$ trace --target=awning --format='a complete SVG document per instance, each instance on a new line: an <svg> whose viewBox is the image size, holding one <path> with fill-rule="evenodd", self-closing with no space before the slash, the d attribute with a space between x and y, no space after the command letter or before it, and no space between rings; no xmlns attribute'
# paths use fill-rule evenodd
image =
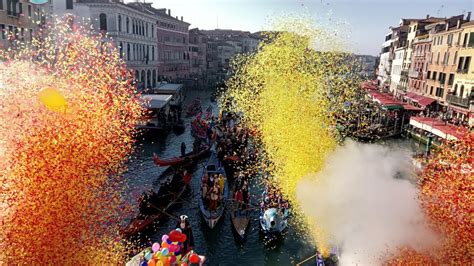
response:
<svg viewBox="0 0 474 266"><path fill-rule="evenodd" d="M171 100L172 96L173 95L161 94L145 94L143 95L142 96L142 103L143 107L151 109L160 109L164 107Z"/></svg>
<svg viewBox="0 0 474 266"><path fill-rule="evenodd" d="M424 117L410 117L410 124L418 128L422 129L440 137L444 139L452 140L452 139L456 140L461 138L469 132L466 128L452 125L440 120L434 118Z"/></svg>
<svg viewBox="0 0 474 266"><path fill-rule="evenodd" d="M415 102L416 102L422 106L426 106L425 107L431 104L436 101L435 99L428 97L423 96L413 92L408 92L407 94L403 96L404 98L409 99Z"/></svg>

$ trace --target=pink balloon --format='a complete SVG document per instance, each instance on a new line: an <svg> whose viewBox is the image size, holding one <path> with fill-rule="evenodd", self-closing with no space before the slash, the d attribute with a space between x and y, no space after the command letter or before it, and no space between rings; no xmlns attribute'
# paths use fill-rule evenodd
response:
<svg viewBox="0 0 474 266"><path fill-rule="evenodd" d="M174 244L170 244L172 245L169 245L169 250L170 252L174 252L178 250L178 246Z"/></svg>
<svg viewBox="0 0 474 266"><path fill-rule="evenodd" d="M166 241L169 237L169 236L165 234L165 235L162 236L162 241L165 242L166 242Z"/></svg>
<svg viewBox="0 0 474 266"><path fill-rule="evenodd" d="M158 251L160 248L160 244L155 242L152 246L152 250L154 253Z"/></svg>

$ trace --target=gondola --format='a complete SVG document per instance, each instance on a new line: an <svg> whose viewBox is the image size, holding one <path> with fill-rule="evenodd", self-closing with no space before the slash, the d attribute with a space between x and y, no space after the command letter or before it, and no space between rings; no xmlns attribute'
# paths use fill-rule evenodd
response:
<svg viewBox="0 0 474 266"><path fill-rule="evenodd" d="M195 152L193 151L189 153L185 154L185 156L179 157L175 157L167 159L163 159L159 158L155 153L153 156L153 160L156 165L161 166L174 166L181 165L187 163L189 163L190 160L194 160L203 158L208 155L211 147L210 145L203 145L199 151Z"/></svg>
<svg viewBox="0 0 474 266"><path fill-rule="evenodd" d="M224 187L223 191L218 200L217 206L216 210L210 210L205 202L204 203L203 191L201 188L200 193L199 207L202 215L207 224L211 229L214 228L223 215L229 195L228 182L224 170L220 164L215 153L212 153L203 171L203 175L208 174L208 176L215 175L222 175L224 178Z"/></svg>
<svg viewBox="0 0 474 266"><path fill-rule="evenodd" d="M248 204L243 205L243 206L244 207L239 209L238 202L235 200L231 200L230 207L232 227L238 238L238 240L243 241L246 239L246 232L249 226L250 222L250 215L251 213L249 207L248 209Z"/></svg>
<svg viewBox="0 0 474 266"><path fill-rule="evenodd" d="M140 214L129 222L129 223L119 231L124 238L128 238L150 228L161 220L166 217L166 213L175 205L182 201L182 197L189 188L189 180L176 180L176 177L172 176L166 181L170 181L169 186L160 188L157 193L153 193L153 197L149 197L140 202Z"/></svg>

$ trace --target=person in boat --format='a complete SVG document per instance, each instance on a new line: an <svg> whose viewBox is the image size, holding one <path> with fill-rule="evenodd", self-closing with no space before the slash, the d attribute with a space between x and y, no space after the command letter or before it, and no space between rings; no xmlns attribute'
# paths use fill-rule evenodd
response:
<svg viewBox="0 0 474 266"><path fill-rule="evenodd" d="M209 196L209 188L207 182L203 182L205 183L202 183L202 199L205 206L208 206L209 202L208 198Z"/></svg>
<svg viewBox="0 0 474 266"><path fill-rule="evenodd" d="M210 193L210 200L209 209L213 211L216 211L219 198L219 190L217 182L215 182L213 187L211 188Z"/></svg>
<svg viewBox="0 0 474 266"><path fill-rule="evenodd" d="M182 255L183 255L194 249L194 239L192 229L190 223L188 219L188 216L184 215L181 215L176 227L181 229L182 233L186 235L186 240L183 244L183 250Z"/></svg>
<svg viewBox="0 0 474 266"><path fill-rule="evenodd" d="M184 157L186 154L186 145L183 141L181 144L181 157Z"/></svg>
<svg viewBox="0 0 474 266"><path fill-rule="evenodd" d="M221 193L219 194L223 194L224 192L225 180L223 175L221 174L219 174L218 178L218 182L220 190Z"/></svg>
<svg viewBox="0 0 474 266"><path fill-rule="evenodd" d="M240 210L242 208L243 198L243 194L241 189L240 189L235 192L235 200L237 203L237 208Z"/></svg>

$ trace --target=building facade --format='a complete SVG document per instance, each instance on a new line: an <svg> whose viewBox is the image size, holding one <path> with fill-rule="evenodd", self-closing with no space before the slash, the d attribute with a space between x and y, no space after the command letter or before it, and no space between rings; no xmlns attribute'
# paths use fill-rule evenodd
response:
<svg viewBox="0 0 474 266"><path fill-rule="evenodd" d="M401 76L402 68L403 70L403 65L405 54L405 47L401 46L403 47L396 48L394 51L394 57L392 63L390 77L391 75L390 84L390 91L396 91L400 85Z"/></svg>
<svg viewBox="0 0 474 266"><path fill-rule="evenodd" d="M394 88L392 85L392 79L391 74L392 72L393 62L395 58L395 50L401 52L401 47L403 50L406 44L407 30L408 27L401 22L401 25L396 27L390 27L390 31L385 37L385 41L382 45L382 51L381 49L380 59L377 71L378 84L385 89L390 89L390 91L396 90L396 85ZM396 61L403 64L403 58ZM400 80L399 77L394 83L399 84ZM398 73L397 69L394 73Z"/></svg>
<svg viewBox="0 0 474 266"><path fill-rule="evenodd" d="M8 49L13 44L15 40L24 41L31 41L41 27L44 26L50 13L50 3L40 5L34 4L26 0L0 0L0 49Z"/></svg>
<svg viewBox="0 0 474 266"><path fill-rule="evenodd" d="M202 33L199 29L195 28L189 31L189 50L190 58L189 62L190 70L190 77L195 80L195 86L200 88L206 86L205 82L207 79L207 47L208 39L206 35Z"/></svg>
<svg viewBox="0 0 474 266"><path fill-rule="evenodd" d="M474 21L470 21L462 25L461 40L459 47L457 61L455 62L456 72L454 79L454 84L453 89L447 96L446 101L448 106L448 110L459 123L467 123L472 126L474 122L474 66L471 59L474 58Z"/></svg>
<svg viewBox="0 0 474 266"><path fill-rule="evenodd" d="M426 79L428 68L428 63L430 58L431 52L431 40L427 34L416 37L413 41L412 46L412 53L410 61L410 67L408 75L409 81L408 87L408 91L420 95L422 95L426 93L425 89L426 85Z"/></svg>
<svg viewBox="0 0 474 266"><path fill-rule="evenodd" d="M429 31L429 37L432 42L431 47L431 52L429 60L425 90L426 94L432 98L436 99L442 110L446 112L447 103L446 99L448 92L453 90L454 79L456 74L458 58L459 58L458 51L461 44L462 30L462 25L467 22L469 18L465 19L463 15L452 17L443 21L427 25L426 27Z"/></svg>

